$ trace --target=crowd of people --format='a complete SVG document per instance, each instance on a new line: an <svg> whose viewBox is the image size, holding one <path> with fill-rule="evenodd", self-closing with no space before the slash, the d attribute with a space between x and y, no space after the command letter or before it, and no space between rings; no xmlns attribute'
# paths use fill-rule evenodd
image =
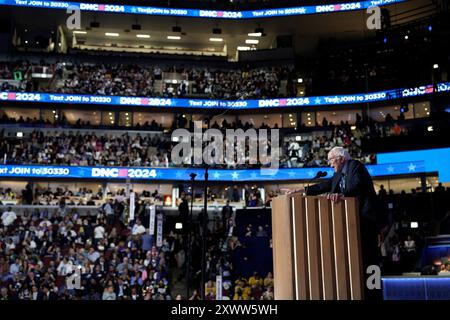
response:
<svg viewBox="0 0 450 320"><path fill-rule="evenodd" d="M99 63L79 63L64 61L52 64L48 64L44 62L34 63L27 61L0 62L0 79L5 80L2 87L2 91L14 90L80 94L133 96L154 97L165 97L169 98L178 97L200 96L209 98L230 100L237 99L271 98L280 96L281 81L291 77L294 71L291 65L272 67L250 67L232 68L188 67L156 65L118 64L111 65ZM47 65L53 76L52 80L48 86L32 88L31 74L30 69L34 65ZM5 81L14 79L14 74L19 70L23 76L17 82ZM156 80L161 80L165 83L160 86L155 85ZM178 81L173 82L174 74ZM169 82L165 82L166 76Z"/></svg>
<svg viewBox="0 0 450 320"><path fill-rule="evenodd" d="M2 225L0 229L0 300L7 300L126 300L161 300L172 299L171 290L171 270L176 262L172 250L182 241L172 232L166 234L161 244L156 243L155 236L149 234L148 223L145 227L138 218L130 226L117 216L110 220L104 212L94 216L80 216L77 212L63 213L58 212L49 215L29 214L16 215L10 207L2 214Z"/></svg>
<svg viewBox="0 0 450 320"><path fill-rule="evenodd" d="M172 154L172 148L177 144L169 134L116 134L83 133L74 131L36 131L27 134L20 138L16 137L5 139L0 142L0 154L7 164L32 164L82 166L130 166L153 167L173 167L189 165L189 157L185 154L179 154L182 158L182 163L174 163L171 158ZM349 124L343 124L320 136L312 135L308 141L298 142L293 138L289 139L281 146L280 161L280 167L309 167L326 166L326 154L335 145L344 145L354 157L361 160L365 163L373 163L376 159L371 155L363 154L361 148L361 138L365 132L359 129L351 130ZM251 153L248 144L241 151L235 143L235 163L215 164L215 167L236 168L260 167L256 154ZM270 138L266 147L267 156L272 154ZM224 138L224 147L228 147L228 141ZM191 164L195 165L192 160L193 154L191 154Z"/></svg>
<svg viewBox="0 0 450 320"><path fill-rule="evenodd" d="M8 163L29 164L46 164L92 166L100 165L105 166L137 166L160 167L169 166L168 150L171 138L160 135L138 135L133 136L125 134L119 136L113 135L106 135L86 134L67 132L50 132L34 131L25 139L2 141L0 146L1 154L7 154Z"/></svg>

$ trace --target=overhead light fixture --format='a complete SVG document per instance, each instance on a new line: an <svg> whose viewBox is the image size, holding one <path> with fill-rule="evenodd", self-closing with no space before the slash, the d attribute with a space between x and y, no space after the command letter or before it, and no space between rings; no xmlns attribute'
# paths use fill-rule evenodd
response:
<svg viewBox="0 0 450 320"><path fill-rule="evenodd" d="M223 38L209 38L209 41L214 42L222 42L223 40Z"/></svg>
<svg viewBox="0 0 450 320"><path fill-rule="evenodd" d="M73 30L73 34L87 34L87 32L85 31L79 30L75 30L74 32Z"/></svg>
<svg viewBox="0 0 450 320"><path fill-rule="evenodd" d="M167 39L170 40L179 40L182 38L179 36L167 36Z"/></svg>
<svg viewBox="0 0 450 320"><path fill-rule="evenodd" d="M250 47L246 46L238 46L237 49L239 51L246 51L250 50Z"/></svg>
<svg viewBox="0 0 450 320"><path fill-rule="evenodd" d="M439 65L438 64L434 64L433 67L434 69L438 69L439 67Z"/></svg>
<svg viewBox="0 0 450 320"><path fill-rule="evenodd" d="M434 130L433 127L434 126L428 126L427 129L428 132L432 132Z"/></svg>
<svg viewBox="0 0 450 320"><path fill-rule="evenodd" d="M245 42L247 44L258 44L259 42L259 40L255 39L246 39Z"/></svg>
<svg viewBox="0 0 450 320"><path fill-rule="evenodd" d="M106 31L105 36L115 37L119 37L119 33L107 32Z"/></svg>
<svg viewBox="0 0 450 320"><path fill-rule="evenodd" d="M418 222L410 222L410 227L411 229L415 229L419 227Z"/></svg>
<svg viewBox="0 0 450 320"><path fill-rule="evenodd" d="M183 229L183 224L179 222L178 221L175 225L175 229L179 230Z"/></svg>
<svg viewBox="0 0 450 320"><path fill-rule="evenodd" d="M248 36L253 37L261 37L262 35L262 33L260 32L255 32L251 33L248 33Z"/></svg>
<svg viewBox="0 0 450 320"><path fill-rule="evenodd" d="M303 83L303 79L302 78L298 78L297 81L299 83Z"/></svg>
<svg viewBox="0 0 450 320"><path fill-rule="evenodd" d="M407 35L405 35L404 39L407 40L409 39L409 36Z"/></svg>
<svg viewBox="0 0 450 320"><path fill-rule="evenodd" d="M136 37L139 38L143 38L147 39L150 38L150 35L146 34L137 34Z"/></svg>

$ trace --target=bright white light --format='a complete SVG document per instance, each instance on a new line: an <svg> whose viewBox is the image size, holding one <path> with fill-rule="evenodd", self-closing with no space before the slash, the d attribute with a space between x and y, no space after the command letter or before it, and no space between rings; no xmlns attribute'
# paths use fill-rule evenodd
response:
<svg viewBox="0 0 450 320"><path fill-rule="evenodd" d="M72 34L87 34L87 32L86 31L76 30L72 32L74 33Z"/></svg>
<svg viewBox="0 0 450 320"><path fill-rule="evenodd" d="M427 129L428 132L432 132L434 130L433 126L428 126Z"/></svg>
<svg viewBox="0 0 450 320"><path fill-rule="evenodd" d="M17 132L16 135L17 137L22 138L23 136L23 132Z"/></svg>
<svg viewBox="0 0 450 320"><path fill-rule="evenodd" d="M259 32L256 32L252 33L248 33L248 36L253 37L261 37L262 35L263 34Z"/></svg>
<svg viewBox="0 0 450 320"><path fill-rule="evenodd" d="M105 36L114 37L119 37L119 33L113 33L107 32L106 31Z"/></svg>
<svg viewBox="0 0 450 320"><path fill-rule="evenodd" d="M296 136L295 139L297 141L301 141L301 136Z"/></svg>
<svg viewBox="0 0 450 320"><path fill-rule="evenodd" d="M146 34L137 34L136 37L138 38L142 38L146 39L150 38L150 35Z"/></svg>
<svg viewBox="0 0 450 320"><path fill-rule="evenodd" d="M179 40L182 38L179 36L167 36L167 39L172 40Z"/></svg>
<svg viewBox="0 0 450 320"><path fill-rule="evenodd" d="M246 39L245 42L247 44L258 44L259 42L259 40L255 39Z"/></svg>
<svg viewBox="0 0 450 320"><path fill-rule="evenodd" d="M356 130L356 126L351 126L351 130Z"/></svg>
<svg viewBox="0 0 450 320"><path fill-rule="evenodd" d="M434 69L438 69L439 67L439 65L438 64L434 64L433 67Z"/></svg>
<svg viewBox="0 0 450 320"><path fill-rule="evenodd" d="M177 222L175 226L175 229L179 230L183 228L183 224L178 222Z"/></svg>
<svg viewBox="0 0 450 320"><path fill-rule="evenodd" d="M303 83L303 79L301 78L299 78L297 79L298 83Z"/></svg>
<svg viewBox="0 0 450 320"><path fill-rule="evenodd" d="M418 228L418 222L411 222L410 225L411 228Z"/></svg>
<svg viewBox="0 0 450 320"><path fill-rule="evenodd" d="M209 38L209 41L214 42L222 42L223 40L223 38Z"/></svg>
<svg viewBox="0 0 450 320"><path fill-rule="evenodd" d="M408 35L405 35L404 39L407 40L409 39Z"/></svg>
<svg viewBox="0 0 450 320"><path fill-rule="evenodd" d="M176 137L176 136L172 138L172 141L175 142L179 142L179 137Z"/></svg>
<svg viewBox="0 0 450 320"><path fill-rule="evenodd" d="M177 80L175 79L173 79L172 82L173 84L177 84Z"/></svg>
<svg viewBox="0 0 450 320"><path fill-rule="evenodd" d="M250 47L246 46L238 46L237 49L239 51L246 51L250 50Z"/></svg>

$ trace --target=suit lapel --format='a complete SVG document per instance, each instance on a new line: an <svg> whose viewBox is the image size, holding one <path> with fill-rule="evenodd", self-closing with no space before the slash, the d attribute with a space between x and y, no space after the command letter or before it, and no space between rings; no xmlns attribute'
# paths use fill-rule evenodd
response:
<svg viewBox="0 0 450 320"><path fill-rule="evenodd" d="M339 171L337 174L336 172L333 176L332 184L331 193L336 193L336 190L341 177L341 173Z"/></svg>
<svg viewBox="0 0 450 320"><path fill-rule="evenodd" d="M348 190L349 188L349 184L350 180L349 178L351 173L353 169L353 163L355 163L351 160L349 160L347 167L347 172L345 178L345 189Z"/></svg>

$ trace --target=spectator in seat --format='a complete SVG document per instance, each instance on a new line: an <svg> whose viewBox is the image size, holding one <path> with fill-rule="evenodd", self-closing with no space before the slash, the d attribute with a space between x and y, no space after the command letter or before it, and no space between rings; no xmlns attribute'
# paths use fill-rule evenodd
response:
<svg viewBox="0 0 450 320"><path fill-rule="evenodd" d="M103 293L102 300L116 300L116 293L114 291L114 287L111 285L106 288L105 289Z"/></svg>
<svg viewBox="0 0 450 320"><path fill-rule="evenodd" d="M135 225L133 226L132 231L132 235L136 236L137 235L141 235L145 233L146 231L145 227L142 224L140 220L137 220Z"/></svg>
<svg viewBox="0 0 450 320"><path fill-rule="evenodd" d="M2 223L5 227L8 227L12 225L17 218L17 216L15 212L14 211L13 212L11 207L8 207L6 211L4 212L3 213L1 217Z"/></svg>
<svg viewBox="0 0 450 320"><path fill-rule="evenodd" d="M378 193L379 196L382 197L386 197L387 195L386 188L385 190L384 185L380 185L380 189Z"/></svg>
<svg viewBox="0 0 450 320"><path fill-rule="evenodd" d="M257 237L267 237L268 235L267 231L261 226L258 226L258 230L256 234Z"/></svg>

